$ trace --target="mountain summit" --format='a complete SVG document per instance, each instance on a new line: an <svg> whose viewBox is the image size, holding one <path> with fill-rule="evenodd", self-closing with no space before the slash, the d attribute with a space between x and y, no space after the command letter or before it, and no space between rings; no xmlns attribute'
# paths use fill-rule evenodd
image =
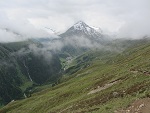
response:
<svg viewBox="0 0 150 113"><path fill-rule="evenodd" d="M77 23L73 25L73 29L77 31L81 31L88 35L93 35L97 34L98 36L99 32L98 32L93 28L89 26L85 23L82 21L81 21L77 22Z"/></svg>
<svg viewBox="0 0 150 113"><path fill-rule="evenodd" d="M90 38L95 37L102 37L102 34L93 28L88 25L84 22L82 21L80 21L78 22L71 27L64 33L59 36L64 37L78 36L78 37L82 36L87 37L92 37Z"/></svg>
<svg viewBox="0 0 150 113"><path fill-rule="evenodd" d="M65 38L76 38L80 39L83 38L87 39L93 43L94 42L102 44L104 44L104 43L109 41L109 40L108 36L104 35L101 31L99 28L99 30L95 29L92 27L91 27L84 22L82 21L80 21L76 23L71 27L64 33L60 35L60 37Z"/></svg>
<svg viewBox="0 0 150 113"><path fill-rule="evenodd" d="M77 23L73 25L74 29L79 30L83 30L87 27L89 26L82 21L80 21L78 22Z"/></svg>

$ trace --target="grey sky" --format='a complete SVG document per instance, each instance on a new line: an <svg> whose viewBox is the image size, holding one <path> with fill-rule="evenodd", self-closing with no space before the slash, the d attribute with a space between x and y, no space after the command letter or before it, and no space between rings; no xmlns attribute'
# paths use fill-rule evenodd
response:
<svg viewBox="0 0 150 113"><path fill-rule="evenodd" d="M63 32L69 27L76 22L80 20L84 21L89 25L99 27L103 30L109 32L116 32L118 35L118 37L130 37L137 38L141 37L145 35L150 35L149 29L150 29L150 0L0 0L0 28L8 28L25 36L22 38L33 37L48 37L49 35L45 30L44 32L44 27L52 28L58 32ZM11 33L6 33L6 31L0 29L0 41L8 41L17 39L21 38L13 36L10 38Z"/></svg>

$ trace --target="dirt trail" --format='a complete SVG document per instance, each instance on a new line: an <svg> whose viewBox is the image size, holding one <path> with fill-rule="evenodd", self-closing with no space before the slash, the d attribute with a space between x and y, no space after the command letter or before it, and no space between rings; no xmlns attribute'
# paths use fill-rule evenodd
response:
<svg viewBox="0 0 150 113"><path fill-rule="evenodd" d="M117 113L150 113L150 98L143 98L145 99L141 99L137 100L130 105L131 106L126 109L118 110L114 112Z"/></svg>
<svg viewBox="0 0 150 113"><path fill-rule="evenodd" d="M105 86L99 87L98 85L97 89L95 89L89 92L88 95L91 94L93 94L108 88L117 83L119 81L114 81L114 82L103 85Z"/></svg>
<svg viewBox="0 0 150 113"><path fill-rule="evenodd" d="M140 73L145 75L150 76L150 72L145 70L144 71L142 70L130 70L130 72L135 74Z"/></svg>

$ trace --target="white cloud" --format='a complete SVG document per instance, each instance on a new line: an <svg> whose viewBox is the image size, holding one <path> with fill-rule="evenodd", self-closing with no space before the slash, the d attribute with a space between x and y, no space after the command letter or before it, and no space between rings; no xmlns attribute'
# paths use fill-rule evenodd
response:
<svg viewBox="0 0 150 113"><path fill-rule="evenodd" d="M148 30L150 25L150 6L149 8L150 0L0 0L0 27L7 27L12 29L20 33L21 33L27 37L46 37L50 35L43 30L40 30L44 27L48 27L56 30L57 31L62 32L69 28L73 24L80 20L86 21L85 22L90 25L99 27L106 31L117 32L119 37L140 37L146 35L150 35ZM0 41L4 40L5 34L3 33L4 36L0 36Z"/></svg>

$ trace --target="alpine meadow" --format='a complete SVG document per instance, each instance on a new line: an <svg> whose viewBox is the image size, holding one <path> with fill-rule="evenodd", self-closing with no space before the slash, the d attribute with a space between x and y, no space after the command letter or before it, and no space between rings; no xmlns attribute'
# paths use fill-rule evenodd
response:
<svg viewBox="0 0 150 113"><path fill-rule="evenodd" d="M114 0L110 1L104 0L75 0L29 0L7 0L3 1L1 0L0 3L0 113L150 113L150 30L150 6L149 8L150 1L146 0Z"/></svg>

